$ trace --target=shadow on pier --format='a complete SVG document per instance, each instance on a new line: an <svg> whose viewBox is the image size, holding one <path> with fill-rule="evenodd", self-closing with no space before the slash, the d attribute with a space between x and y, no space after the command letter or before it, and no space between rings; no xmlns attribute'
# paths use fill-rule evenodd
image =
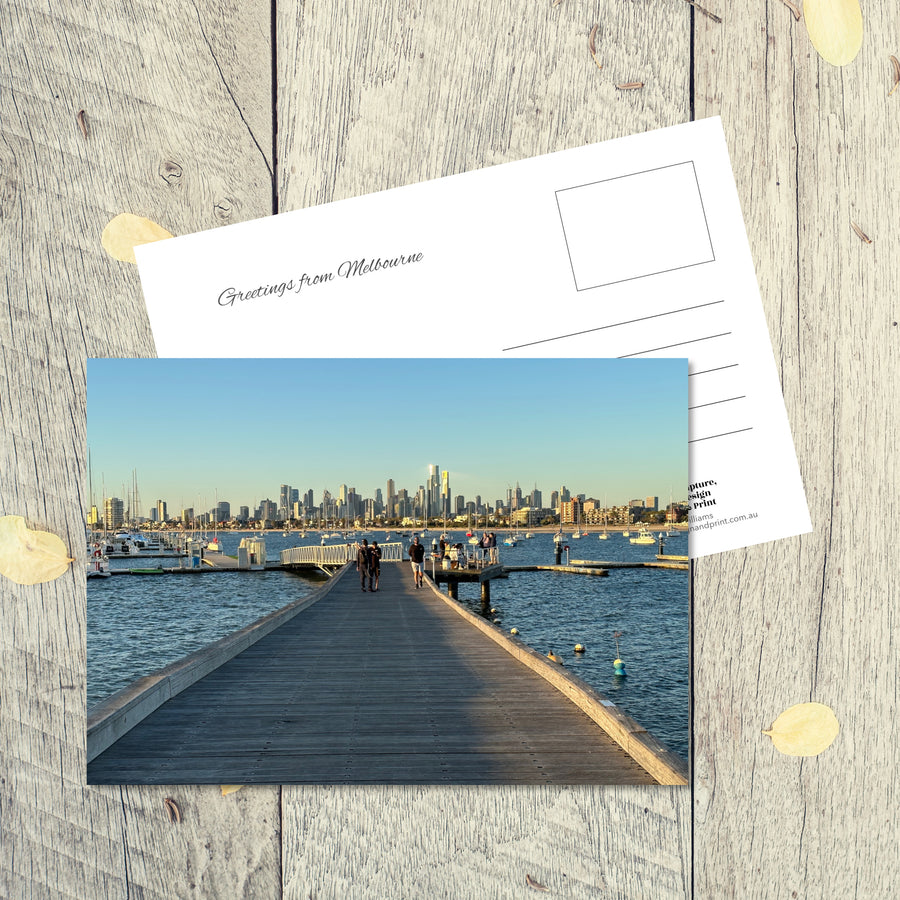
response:
<svg viewBox="0 0 900 900"><path fill-rule="evenodd" d="M159 707L88 764L88 783L161 784L184 783L376 783L427 784L654 783L654 779L558 690L463 619L427 586L416 590L408 564L383 564L380 592L362 592L353 566L341 571L330 593Z"/></svg>

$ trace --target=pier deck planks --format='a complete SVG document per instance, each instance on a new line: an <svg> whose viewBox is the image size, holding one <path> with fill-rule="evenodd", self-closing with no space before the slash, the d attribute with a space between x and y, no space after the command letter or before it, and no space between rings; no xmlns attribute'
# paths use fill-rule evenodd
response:
<svg viewBox="0 0 900 900"><path fill-rule="evenodd" d="M428 587L416 590L408 565L385 564L379 593L362 592L353 569L340 574L341 583L327 596L156 710L88 766L88 782L104 783L551 784L651 784L655 781L595 724L556 689L450 610Z"/></svg>

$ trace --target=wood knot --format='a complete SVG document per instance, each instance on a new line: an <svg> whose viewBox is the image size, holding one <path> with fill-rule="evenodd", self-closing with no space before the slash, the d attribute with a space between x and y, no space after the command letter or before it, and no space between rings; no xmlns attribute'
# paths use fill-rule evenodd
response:
<svg viewBox="0 0 900 900"><path fill-rule="evenodd" d="M160 165L158 170L160 177L170 185L179 184L183 173L182 167L174 161L168 160L163 160Z"/></svg>
<svg viewBox="0 0 900 900"><path fill-rule="evenodd" d="M232 215L232 200L229 198L223 198L214 205L214 212L217 218L223 221L226 221L230 219Z"/></svg>

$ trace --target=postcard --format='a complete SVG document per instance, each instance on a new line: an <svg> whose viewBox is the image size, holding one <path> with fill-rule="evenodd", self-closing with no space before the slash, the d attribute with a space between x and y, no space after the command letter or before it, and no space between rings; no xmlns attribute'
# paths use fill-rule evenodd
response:
<svg viewBox="0 0 900 900"><path fill-rule="evenodd" d="M696 557L811 531L811 524L721 124L713 118L137 247L136 256L158 354L175 357L550 356L640 358L684 355L690 360L691 557ZM583 417L603 417L613 398L602 389L584 402ZM503 382L480 386L500 412L516 385ZM636 448L654 440L653 422L644 433L617 436ZM560 423L560 447L577 438L577 427ZM575 386L559 384L560 395Z"/></svg>
<svg viewBox="0 0 900 900"><path fill-rule="evenodd" d="M688 374L687 359L429 359L91 359L87 367L88 516L87 611L87 782L93 784L687 784L690 737L690 621L688 543ZM615 392L603 415L582 417L585 402L603 391ZM488 385L515 385L500 407ZM123 411L121 396L142 396L140 405ZM657 432L636 450L628 436Z"/></svg>

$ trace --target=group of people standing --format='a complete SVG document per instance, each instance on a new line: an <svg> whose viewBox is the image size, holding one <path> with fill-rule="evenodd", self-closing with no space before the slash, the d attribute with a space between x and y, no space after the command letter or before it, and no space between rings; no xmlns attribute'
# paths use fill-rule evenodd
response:
<svg viewBox="0 0 900 900"><path fill-rule="evenodd" d="M375 540L369 547L367 539L363 539L361 545L357 545L357 568L360 574L362 591L377 592L380 575L380 564L382 553ZM365 586L368 579L368 588Z"/></svg>
<svg viewBox="0 0 900 900"><path fill-rule="evenodd" d="M382 553L376 541L369 545L366 538L357 547L357 569L360 575L362 591L377 592L380 574L380 564ZM426 552L425 547L419 540L419 536L415 535L407 551L411 562L416 588L422 587L424 581L423 566ZM495 562L497 555L497 544L495 532L485 532L477 545L484 551L485 557L489 562ZM448 545L442 537L439 548L440 559L448 553ZM456 548L463 548L459 543Z"/></svg>
<svg viewBox="0 0 900 900"><path fill-rule="evenodd" d="M489 562L493 563L497 562L497 542L495 532L484 532L479 545L485 551L485 556Z"/></svg>

